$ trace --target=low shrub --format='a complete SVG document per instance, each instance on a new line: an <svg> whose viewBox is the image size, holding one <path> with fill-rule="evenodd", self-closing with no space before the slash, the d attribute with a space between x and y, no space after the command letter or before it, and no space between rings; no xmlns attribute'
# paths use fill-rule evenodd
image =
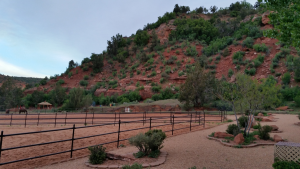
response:
<svg viewBox="0 0 300 169"><path fill-rule="evenodd" d="M152 100L156 101L161 100L163 99L161 94L155 94L153 95L152 96Z"/></svg>
<svg viewBox="0 0 300 169"><path fill-rule="evenodd" d="M228 126L226 132L229 134L231 134L235 136L238 134L239 134L239 130L237 125L235 124L231 124L229 125Z"/></svg>
<svg viewBox="0 0 300 169"><path fill-rule="evenodd" d="M225 48L222 53L222 56L225 57L229 56L230 54L228 48Z"/></svg>
<svg viewBox="0 0 300 169"><path fill-rule="evenodd" d="M253 45L254 50L257 52L267 52L269 50L267 46L263 43L261 44L257 44Z"/></svg>
<svg viewBox="0 0 300 169"><path fill-rule="evenodd" d="M253 46L254 41L253 38L249 37L248 37L242 42L242 46L245 47L252 48Z"/></svg>
<svg viewBox="0 0 300 169"><path fill-rule="evenodd" d="M64 84L65 83L64 80L60 79L55 83L58 85Z"/></svg>
<svg viewBox="0 0 300 169"><path fill-rule="evenodd" d="M270 138L269 132L273 131L272 130L272 127L267 125L266 125L262 127L261 127L259 123L259 129L258 127L259 131L259 135L260 139L267 140L271 139Z"/></svg>
<svg viewBox="0 0 300 169"><path fill-rule="evenodd" d="M142 165L138 163L136 163L132 164L130 167L130 165L126 165L122 166L122 169L143 169L143 166Z"/></svg>
<svg viewBox="0 0 300 169"><path fill-rule="evenodd" d="M96 145L98 146L88 147L89 152L90 150L89 162L92 164L101 164L105 161L106 157L105 149L107 149L101 145Z"/></svg>
<svg viewBox="0 0 300 169"><path fill-rule="evenodd" d="M85 66L81 69L84 71L88 71L88 68L89 67Z"/></svg>
<svg viewBox="0 0 300 169"><path fill-rule="evenodd" d="M228 77L230 78L234 73L232 69L229 69L228 72Z"/></svg>
<svg viewBox="0 0 300 169"><path fill-rule="evenodd" d="M163 78L161 78L160 81L161 84L165 82L165 79Z"/></svg>
<svg viewBox="0 0 300 169"><path fill-rule="evenodd" d="M289 72L288 72L284 74L282 78L282 83L285 84L289 84L290 82L291 76Z"/></svg>
<svg viewBox="0 0 300 169"><path fill-rule="evenodd" d="M69 79L73 74L72 72L69 72L68 75Z"/></svg>
<svg viewBox="0 0 300 169"><path fill-rule="evenodd" d="M255 125L254 124L253 129L259 129L259 125Z"/></svg>
<svg viewBox="0 0 300 169"><path fill-rule="evenodd" d="M277 162L273 163L272 167L275 169L300 169L300 165L293 161L275 161ZM299 162L300 164L300 159Z"/></svg>
<svg viewBox="0 0 300 169"><path fill-rule="evenodd" d="M146 154L144 152L140 151L136 153L133 153L133 156L136 158L141 158L145 156Z"/></svg>
<svg viewBox="0 0 300 169"><path fill-rule="evenodd" d="M88 80L89 78L88 74L87 76L86 74L84 77L84 80Z"/></svg>
<svg viewBox="0 0 300 169"><path fill-rule="evenodd" d="M239 123L241 127L246 127L248 121L248 117L244 116L242 116L238 118Z"/></svg>
<svg viewBox="0 0 300 169"><path fill-rule="evenodd" d="M87 86L88 85L88 81L84 80L81 80L80 83L81 86Z"/></svg>

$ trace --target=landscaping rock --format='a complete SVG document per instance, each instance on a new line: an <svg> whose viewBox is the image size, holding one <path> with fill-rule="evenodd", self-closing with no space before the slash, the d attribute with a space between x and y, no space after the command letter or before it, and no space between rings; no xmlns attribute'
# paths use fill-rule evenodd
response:
<svg viewBox="0 0 300 169"><path fill-rule="evenodd" d="M244 142L244 138L242 133L241 133L237 135L236 135L234 139L234 142L237 144L242 144Z"/></svg>
<svg viewBox="0 0 300 169"><path fill-rule="evenodd" d="M279 128L275 125L269 125L272 127L272 131L278 131Z"/></svg>
<svg viewBox="0 0 300 169"><path fill-rule="evenodd" d="M265 116L261 113L258 113L258 116Z"/></svg>
<svg viewBox="0 0 300 169"><path fill-rule="evenodd" d="M276 142L285 141L282 139L283 138L277 135L274 135L274 141Z"/></svg>
<svg viewBox="0 0 300 169"><path fill-rule="evenodd" d="M229 134L225 132L215 132L214 135L214 137L219 138L231 137L235 137L231 134Z"/></svg>
<svg viewBox="0 0 300 169"><path fill-rule="evenodd" d="M259 135L254 135L254 139L255 137L257 140L261 140L260 139Z"/></svg>
<svg viewBox="0 0 300 169"><path fill-rule="evenodd" d="M272 122L272 120L268 118L262 118L262 121L265 122Z"/></svg>

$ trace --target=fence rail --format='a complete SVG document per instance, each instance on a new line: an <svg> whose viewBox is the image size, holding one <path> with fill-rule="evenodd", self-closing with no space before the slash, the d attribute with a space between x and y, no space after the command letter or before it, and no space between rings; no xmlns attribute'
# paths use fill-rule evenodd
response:
<svg viewBox="0 0 300 169"><path fill-rule="evenodd" d="M10 125L8 126L17 125L24 125L25 127L28 125L35 125L40 126L38 125L48 124L46 125L53 124L56 128L56 125L79 124L83 124L85 125L90 124L94 125L95 124L112 123L112 122L116 123L119 120L136 119L145 118L150 115L154 118L163 117L170 117L174 114L196 114L201 113L197 111L195 112L146 112L120 113L122 112L114 113L94 113L96 112L88 113L89 112L83 113L66 113L44 114L40 113L36 114L12 114L8 115L4 114L0 114L0 125ZM221 111L202 111L202 113L206 113L209 117L214 114L217 115L222 119L226 118L227 112Z"/></svg>
<svg viewBox="0 0 300 169"><path fill-rule="evenodd" d="M77 127L73 123L73 127L57 129L40 131L21 133L9 134L5 134L1 130L0 141L0 159L2 152L9 151L31 147L54 144L56 143L71 142L70 149L68 150L50 153L21 159L17 159L12 161L8 161L0 163L0 166L24 161L29 160L61 154L66 153L70 153L70 158L74 157L72 152L85 149L91 146L85 146L74 149L74 141L77 140L87 139L88 138L105 136L106 135L117 134L117 139L112 141L96 144L99 145L104 145L113 143L117 143L117 147L119 147L120 141L124 141L130 138L120 139L120 134L123 133L137 130L150 129L165 126L171 126L171 130L167 130L163 132L171 132L173 136L174 131L181 130L189 128L191 132L193 127L202 126L205 128L205 121L218 121L222 122L226 116L226 112L222 112L218 115L214 115L208 114L204 112L191 112L188 114L171 113L167 116L150 116L154 114L142 113L143 117L136 117L142 119L138 120L133 119L127 121L122 119L119 113L119 119L115 118L113 119L116 121L107 123L88 126L81 126ZM2 148L4 140L5 141L11 140L13 136L19 136L35 134L42 133L49 133L61 131L65 131L66 130L71 130L72 134L69 139L58 140L54 141L45 142L36 144L32 144L21 146ZM80 129L92 128L106 126L110 125L118 125L118 130L116 131L105 133L85 136L83 137L75 137L75 132ZM143 127L134 128L134 129L121 130L121 124L129 124L131 123L143 123ZM213 120L205 119L211 116L220 118L218 120ZM179 129L174 127L178 124L185 124L189 125L181 127L178 125ZM196 125L193 125L193 122L196 122ZM158 125L152 125L156 123ZM166 124L166 120L168 121ZM164 123L161 122L164 121Z"/></svg>

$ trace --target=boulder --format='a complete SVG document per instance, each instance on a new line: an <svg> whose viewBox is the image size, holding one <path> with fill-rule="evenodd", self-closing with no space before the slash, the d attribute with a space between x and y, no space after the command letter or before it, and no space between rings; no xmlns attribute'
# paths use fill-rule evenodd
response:
<svg viewBox="0 0 300 169"><path fill-rule="evenodd" d="M241 133L237 135L236 135L234 139L234 142L237 144L242 144L244 142L244 138L242 133Z"/></svg>
<svg viewBox="0 0 300 169"><path fill-rule="evenodd" d="M262 14L262 23L265 25L269 24L270 20L268 16L269 16L270 12L268 11Z"/></svg>
<svg viewBox="0 0 300 169"><path fill-rule="evenodd" d="M274 137L274 141L276 142L285 141L281 138L283 137L279 137L281 136L275 134Z"/></svg>
<svg viewBox="0 0 300 169"><path fill-rule="evenodd" d="M272 131L278 131L279 128L275 125L269 125L272 127Z"/></svg>
<svg viewBox="0 0 300 169"><path fill-rule="evenodd" d="M268 118L262 118L262 122L271 122L274 121Z"/></svg>
<svg viewBox="0 0 300 169"><path fill-rule="evenodd" d="M265 116L261 113L258 113L258 116Z"/></svg>
<svg viewBox="0 0 300 169"><path fill-rule="evenodd" d="M257 141L258 140L260 139L259 135L254 135L254 139L255 137Z"/></svg>
<svg viewBox="0 0 300 169"><path fill-rule="evenodd" d="M235 137L231 134L229 134L225 132L215 132L214 135L214 137L219 138L231 137Z"/></svg>
<svg viewBox="0 0 300 169"><path fill-rule="evenodd" d="M281 110L279 111L286 110L290 107L286 106L284 106L276 108L276 110Z"/></svg>

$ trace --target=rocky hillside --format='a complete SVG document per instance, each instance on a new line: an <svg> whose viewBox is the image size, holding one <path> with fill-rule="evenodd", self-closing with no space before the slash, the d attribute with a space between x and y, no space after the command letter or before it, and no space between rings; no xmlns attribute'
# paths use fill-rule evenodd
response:
<svg viewBox="0 0 300 169"><path fill-rule="evenodd" d="M161 24L154 30L162 49L151 51L149 50L154 37L151 29L146 29L147 33L150 37L147 44L141 47L140 51L145 51L148 58L145 62L141 61L141 52L134 52L135 45L134 40L134 36L124 38L128 43L127 49L130 53L123 63L105 56L103 63L103 67L101 73L93 73L92 66L92 62L83 64L72 69L68 73L64 73L60 76L53 77L44 85L26 90L25 93L31 93L36 90L43 91L47 93L51 91L58 82L64 87L69 88L80 87L89 90L93 90L95 96L101 95L110 96L117 93L119 95L123 94L128 91L139 90L142 99L151 98L157 91L153 90L153 86L157 86L162 89L169 87L176 93L179 89L180 84L184 83L187 76L188 72L193 70L193 64L197 61L204 62L206 70L215 74L216 78L225 78L229 81L234 81L236 72L240 72L248 74L257 80L272 75L281 83L283 74L288 72L288 58L298 55L295 49L286 50L282 48L283 44L277 44L278 40L269 38L263 37L261 31L259 36L254 37L250 37L242 33L239 38L223 36L224 41L231 41L228 45L222 49L216 49L215 52L207 52L215 47L213 42L217 45L217 41L212 41L209 44L202 41L185 39L174 40L170 40L171 33L177 30L177 25L174 18L167 22ZM272 25L269 25L268 12L265 13L248 15L237 24L241 26L244 23L259 22L259 30L272 29ZM176 16L177 20L198 19L202 18L207 21L213 22L214 15L197 14L189 13ZM225 26L230 24L235 18L229 15L223 15L218 18L220 20L214 24L216 25L224 20ZM291 85L296 85L293 79L293 72L291 72ZM222 39L218 41L222 42Z"/></svg>
<svg viewBox="0 0 300 169"><path fill-rule="evenodd" d="M24 77L10 77L12 78L16 81L16 85L21 88L23 89L25 88L27 84L33 84L33 85L40 82L40 80L43 80L40 78ZM3 82L4 82L11 76L5 75L0 74L0 86L2 86Z"/></svg>

